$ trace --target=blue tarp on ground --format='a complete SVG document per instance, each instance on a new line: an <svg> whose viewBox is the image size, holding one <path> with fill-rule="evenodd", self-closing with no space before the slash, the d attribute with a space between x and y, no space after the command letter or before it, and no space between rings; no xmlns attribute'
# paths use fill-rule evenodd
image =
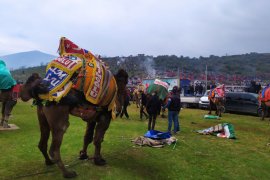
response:
<svg viewBox="0 0 270 180"><path fill-rule="evenodd" d="M168 132L163 132L155 130L150 130L143 136L146 137L153 139L166 139L171 137L171 134Z"/></svg>
<svg viewBox="0 0 270 180"><path fill-rule="evenodd" d="M9 89L13 86L16 85L16 82L12 77L9 70L6 67L6 65L4 61L0 60L0 89Z"/></svg>

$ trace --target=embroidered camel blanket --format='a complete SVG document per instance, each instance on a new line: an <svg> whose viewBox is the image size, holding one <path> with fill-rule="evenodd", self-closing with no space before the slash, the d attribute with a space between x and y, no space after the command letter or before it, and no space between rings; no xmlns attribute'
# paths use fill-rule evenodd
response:
<svg viewBox="0 0 270 180"><path fill-rule="evenodd" d="M209 100L215 101L215 98L224 98L225 96L225 85L223 84L211 90L210 91L208 97Z"/></svg>
<svg viewBox="0 0 270 180"><path fill-rule="evenodd" d="M260 93L259 96L260 101L267 102L265 101L270 101L270 86L266 86L262 91L261 95Z"/></svg>
<svg viewBox="0 0 270 180"><path fill-rule="evenodd" d="M80 48L72 42L66 38L61 38L60 42L59 51L61 56L55 59L48 64L46 71L46 75L43 82L48 83L49 93L44 95L40 95L41 99L58 102L63 97L69 92L71 88L81 91L83 91L86 98L90 103L101 106L108 106L108 110L110 110L114 107L117 89L116 82L111 72L107 68L105 64L88 51Z"/></svg>

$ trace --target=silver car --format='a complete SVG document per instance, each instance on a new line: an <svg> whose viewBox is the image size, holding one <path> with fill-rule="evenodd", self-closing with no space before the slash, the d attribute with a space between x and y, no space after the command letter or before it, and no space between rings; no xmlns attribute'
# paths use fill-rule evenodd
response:
<svg viewBox="0 0 270 180"><path fill-rule="evenodd" d="M208 97L210 90L207 90L204 95L200 98L199 103L199 108L202 109L208 109L209 107L209 103L210 105Z"/></svg>

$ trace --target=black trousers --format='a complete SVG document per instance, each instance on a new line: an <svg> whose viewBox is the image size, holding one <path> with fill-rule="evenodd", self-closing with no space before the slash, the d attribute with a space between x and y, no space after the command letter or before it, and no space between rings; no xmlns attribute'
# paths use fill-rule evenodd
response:
<svg viewBox="0 0 270 180"><path fill-rule="evenodd" d="M149 130L154 130L156 121L157 113L149 113L148 129Z"/></svg>

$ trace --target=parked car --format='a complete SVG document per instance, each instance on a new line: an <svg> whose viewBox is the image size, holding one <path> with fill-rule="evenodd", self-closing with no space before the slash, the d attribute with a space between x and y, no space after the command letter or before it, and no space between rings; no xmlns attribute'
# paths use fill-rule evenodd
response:
<svg viewBox="0 0 270 180"><path fill-rule="evenodd" d="M181 101L182 107L186 108L187 106L187 108L190 107L198 108L200 99L200 97L192 96L181 96Z"/></svg>
<svg viewBox="0 0 270 180"><path fill-rule="evenodd" d="M204 95L200 98L199 103L199 108L202 109L208 109L209 107L209 101L208 97L210 90L207 90Z"/></svg>
<svg viewBox="0 0 270 180"><path fill-rule="evenodd" d="M229 92L224 96L226 96L225 111L228 112L232 112L245 113L252 114L256 115L261 116L261 108L259 107L258 96L257 94L245 92Z"/></svg>
<svg viewBox="0 0 270 180"><path fill-rule="evenodd" d="M199 95L188 94L184 94L184 91L182 91L181 95L180 93L181 103L183 108L190 108L188 107L198 108L199 104L199 101L201 97L201 95L197 94Z"/></svg>

